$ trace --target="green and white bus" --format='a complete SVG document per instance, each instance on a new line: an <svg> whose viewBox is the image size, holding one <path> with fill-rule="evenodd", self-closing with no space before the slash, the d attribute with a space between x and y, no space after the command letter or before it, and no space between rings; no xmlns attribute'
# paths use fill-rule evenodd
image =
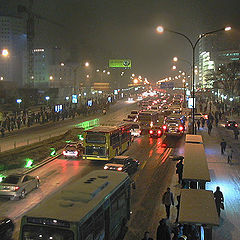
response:
<svg viewBox="0 0 240 240"><path fill-rule="evenodd" d="M111 171L100 170L92 172L80 179L68 185L48 199L41 203L22 217L19 240L41 240L39 239L50 240L113 240L118 239L130 217L130 188L131 182L129 176L125 173Z"/></svg>

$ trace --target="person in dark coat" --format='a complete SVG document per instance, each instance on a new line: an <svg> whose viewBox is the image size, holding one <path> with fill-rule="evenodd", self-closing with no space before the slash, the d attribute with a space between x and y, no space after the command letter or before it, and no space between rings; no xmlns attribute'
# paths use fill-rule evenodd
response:
<svg viewBox="0 0 240 240"><path fill-rule="evenodd" d="M225 140L223 138L221 144L220 142L221 150L221 154L223 155L226 149L227 144Z"/></svg>
<svg viewBox="0 0 240 240"><path fill-rule="evenodd" d="M171 240L171 236L169 226L167 224L165 219L161 219L163 220L160 220L159 225L157 229L157 235L156 240Z"/></svg>
<svg viewBox="0 0 240 240"><path fill-rule="evenodd" d="M237 141L238 139L239 131L237 127L236 126L233 130L234 136Z"/></svg>
<svg viewBox="0 0 240 240"><path fill-rule="evenodd" d="M214 197L217 210L218 214L219 218L220 217L221 207L221 205L224 201L223 193L220 191L220 187L218 186L217 185L216 190L214 193Z"/></svg>
<svg viewBox="0 0 240 240"><path fill-rule="evenodd" d="M212 129L212 124L213 123L209 122L208 127L208 133L210 136Z"/></svg>
<svg viewBox="0 0 240 240"><path fill-rule="evenodd" d="M197 123L197 127L199 131L200 128L200 120L198 118Z"/></svg>
<svg viewBox="0 0 240 240"><path fill-rule="evenodd" d="M180 184L182 181L183 165L183 160L181 159L176 165L176 172L178 175L178 183Z"/></svg>
<svg viewBox="0 0 240 240"><path fill-rule="evenodd" d="M149 238L149 234L150 234L147 230L144 234L144 236L142 240L153 240L150 236Z"/></svg>
<svg viewBox="0 0 240 240"><path fill-rule="evenodd" d="M170 216L170 208L171 204L174 205L174 200L173 193L171 192L169 187L168 187L166 192L164 194L162 198L162 203L165 205L167 218L171 217Z"/></svg>

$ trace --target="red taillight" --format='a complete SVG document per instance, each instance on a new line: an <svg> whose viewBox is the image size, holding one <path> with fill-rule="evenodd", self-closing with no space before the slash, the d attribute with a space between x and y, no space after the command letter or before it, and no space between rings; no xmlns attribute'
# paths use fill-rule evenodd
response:
<svg viewBox="0 0 240 240"><path fill-rule="evenodd" d="M183 129L183 126L179 126L179 130L182 131L183 131L184 127Z"/></svg>
<svg viewBox="0 0 240 240"><path fill-rule="evenodd" d="M164 124L163 129L166 130L167 128L166 124L165 126Z"/></svg>
<svg viewBox="0 0 240 240"><path fill-rule="evenodd" d="M230 124L227 125L230 126Z"/></svg>
<svg viewBox="0 0 240 240"><path fill-rule="evenodd" d="M21 187L16 186L14 187L14 191L20 190L18 189Z"/></svg>
<svg viewBox="0 0 240 240"><path fill-rule="evenodd" d="M235 127L238 127L238 124L235 124Z"/></svg>
<svg viewBox="0 0 240 240"><path fill-rule="evenodd" d="M161 134L161 130L159 130L156 132L160 135Z"/></svg>
<svg viewBox="0 0 240 240"><path fill-rule="evenodd" d="M149 134L153 134L153 130L151 130L150 129Z"/></svg>

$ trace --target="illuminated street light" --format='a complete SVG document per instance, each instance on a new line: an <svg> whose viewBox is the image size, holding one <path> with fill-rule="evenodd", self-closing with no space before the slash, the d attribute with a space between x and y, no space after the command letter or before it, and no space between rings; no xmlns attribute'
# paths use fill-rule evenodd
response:
<svg viewBox="0 0 240 240"><path fill-rule="evenodd" d="M157 32L159 33L163 33L164 31L164 30L163 26L158 26L156 29Z"/></svg>
<svg viewBox="0 0 240 240"><path fill-rule="evenodd" d="M90 63L89 65L89 62L85 62L85 67L89 67Z"/></svg>
<svg viewBox="0 0 240 240"><path fill-rule="evenodd" d="M178 60L177 56L176 58L175 56L173 59L174 62L177 62Z"/></svg>
<svg viewBox="0 0 240 240"><path fill-rule="evenodd" d="M66 64L62 63L59 65L63 66Z"/></svg>
<svg viewBox="0 0 240 240"><path fill-rule="evenodd" d="M108 70L107 75L110 75L110 72Z"/></svg>
<svg viewBox="0 0 240 240"><path fill-rule="evenodd" d="M51 97L47 96L44 98L48 101L50 98Z"/></svg>
<svg viewBox="0 0 240 240"><path fill-rule="evenodd" d="M53 76L50 76L49 79L52 80L53 80Z"/></svg>
<svg viewBox="0 0 240 240"><path fill-rule="evenodd" d="M89 74L85 76L88 78L91 76Z"/></svg>
<svg viewBox="0 0 240 240"><path fill-rule="evenodd" d="M1 82L3 79L4 81L4 77L0 77Z"/></svg>
<svg viewBox="0 0 240 240"><path fill-rule="evenodd" d="M176 70L177 67L174 65L173 67L172 65L172 70Z"/></svg>
<svg viewBox="0 0 240 240"><path fill-rule="evenodd" d="M99 72L101 70L97 69L96 72Z"/></svg>
<svg viewBox="0 0 240 240"><path fill-rule="evenodd" d="M227 26L227 28L226 26L224 30L226 31L230 31L232 28L229 26Z"/></svg>
<svg viewBox="0 0 240 240"><path fill-rule="evenodd" d="M138 79L135 78L133 81L134 84L137 84L138 83Z"/></svg>
<svg viewBox="0 0 240 240"><path fill-rule="evenodd" d="M103 70L103 73L107 72L105 71L107 70Z"/></svg>
<svg viewBox="0 0 240 240"><path fill-rule="evenodd" d="M133 72L132 77L135 77L135 74Z"/></svg>
<svg viewBox="0 0 240 240"><path fill-rule="evenodd" d="M3 49L1 55L4 57L8 57L9 56L9 52L8 49Z"/></svg>

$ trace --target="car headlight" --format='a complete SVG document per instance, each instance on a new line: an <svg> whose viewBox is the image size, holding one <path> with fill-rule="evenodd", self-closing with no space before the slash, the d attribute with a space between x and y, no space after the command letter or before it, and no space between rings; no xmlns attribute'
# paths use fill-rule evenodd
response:
<svg viewBox="0 0 240 240"><path fill-rule="evenodd" d="M107 168L108 170L108 166L104 166L105 171Z"/></svg>

